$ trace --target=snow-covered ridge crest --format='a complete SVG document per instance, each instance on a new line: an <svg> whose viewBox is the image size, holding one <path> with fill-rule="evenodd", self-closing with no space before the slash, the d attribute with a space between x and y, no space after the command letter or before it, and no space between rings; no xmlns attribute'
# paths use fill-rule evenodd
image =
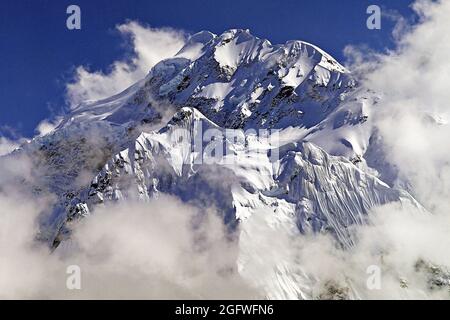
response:
<svg viewBox="0 0 450 320"><path fill-rule="evenodd" d="M70 210L76 213L70 220L84 216L94 209L96 205L128 198L147 200L161 192L176 193L195 184L200 184L193 189L201 189L208 177L198 178L204 170L220 172L226 171L232 182L228 190L230 196L240 198L228 204L228 214L232 213L234 219L248 219L253 211L239 207L255 194L292 204L295 215L295 222L300 232L319 232L325 230L334 233L343 244L352 245L346 229L350 225L364 223L364 216L371 208L385 203L402 200L414 203L413 199L406 193L391 188L383 182L359 169L350 161L344 158L330 156L323 150L311 143L294 141L281 145L279 140L265 140L255 135L243 134L242 139L229 140L226 135L205 139L202 135L206 132L198 129L203 127L219 131L225 131L193 108L182 108L159 132L143 133L126 149L113 156L98 175L94 179L89 187L82 192L79 201L75 206L90 209L80 212ZM223 147L225 152L219 154L212 152ZM201 148L195 147L195 143L198 135ZM255 206L255 210L264 205L264 201ZM208 188L216 188L210 184ZM241 198L246 192L248 196Z"/></svg>
<svg viewBox="0 0 450 320"><path fill-rule="evenodd" d="M201 208L215 207L224 224L239 236L239 258L237 262L241 274L251 282L261 284L269 298L289 298L310 297L307 276L301 275L301 266L278 262L266 277L256 278L251 274L255 261L261 261L257 242L268 235L285 234L294 237L322 233L331 234L343 248L351 247L355 241L349 229L365 223L372 208L392 202L407 203L419 206L410 195L381 181L367 165L364 157L369 152L376 152L371 113L379 98L374 92L361 88L351 74L321 49L303 41L290 41L281 45L273 45L267 40L257 38L247 30L232 29L218 36L205 31L194 35L176 55L155 65L145 78L118 95L99 101L88 101L74 109L52 133L35 139L18 151L36 158L34 172L39 175L37 193L54 193L59 200L41 226L41 237L57 250L60 244L70 238L72 229L77 227L79 220L95 214L97 208L131 200L144 203L163 194L169 194ZM265 139L260 130L278 134L276 140Z"/></svg>
<svg viewBox="0 0 450 320"><path fill-rule="evenodd" d="M241 275L250 282L261 284L269 298L303 298L311 296L307 279L291 273L300 265L287 265L282 261L274 266L273 275L262 279L254 277L252 261L260 261L259 244L254 242L255 234L255 230L263 230L269 234L280 232L295 237L311 233L330 233L345 247L352 247L354 240L350 231L351 226L364 224L371 209L384 204L398 201L417 206L413 198L405 192L391 188L377 178L359 169L350 161L342 157L332 156L312 143L296 140L278 145L277 153L279 157L275 159L270 157L271 146L266 145L266 152L246 153L242 146L248 144L262 144L255 136L246 136L243 141L227 141L229 152L223 157L233 157L235 161L224 161L204 162L204 154L192 152L192 140L180 136L178 132L194 132L201 122L207 127L219 130L224 130L209 120L197 110L192 108L183 108L159 131L142 133L125 149L111 157L101 171L79 195L69 208L67 218L61 226L54 242L55 246L69 237L72 228L76 228L78 220L95 213L97 207L132 199L146 202L162 193L175 195L188 202L195 200L197 205L206 206L215 205L222 216L223 222L240 235L239 268ZM207 153L210 147L225 142L214 140L202 140L203 145L202 152ZM300 277L304 282L301 286L293 283L293 277Z"/></svg>
<svg viewBox="0 0 450 320"><path fill-rule="evenodd" d="M361 158L367 147L367 142L371 135L370 110L377 100L373 93L366 93L356 89L357 82L336 60L314 45L301 41L289 41L282 45L273 45L267 40L253 36L248 30L233 29L218 35L205 31L194 34L183 48L172 58L167 59L154 66L145 79L137 83L118 95L96 102L84 102L67 117L60 127L65 127L85 123L99 122L131 128L161 120L161 126L179 107L195 107L209 119L223 128L268 128L283 129L289 127L300 129L305 137L309 135L314 142L334 154L344 155L350 158ZM360 137L356 138L350 131L355 124L361 124ZM329 135L332 130L338 134Z"/></svg>
<svg viewBox="0 0 450 320"><path fill-rule="evenodd" d="M49 242L53 238L52 234L65 222L66 216L83 215L86 209L78 204L86 200L83 194L90 174L93 178L101 162L113 156L120 163L125 150L140 150L140 145L150 144L151 150L164 150L162 162L169 161L176 177L204 163L196 163L199 154L204 155L204 149L219 144L201 141L202 152L189 152L175 148L186 148L186 145L174 143L174 137L168 134L172 127L187 130L192 134L195 129L193 125L201 123L204 129L213 129L222 132L228 129L241 129L245 132L251 130L272 129L281 130L280 143L288 144L293 141L309 141L324 149L327 153L344 156L356 163L362 159L371 136L370 109L377 103L373 93L363 91L356 87L355 81L343 67L321 49L302 41L290 41L282 45L273 45L268 41L254 36L247 30L232 29L218 36L206 31L195 34L175 56L159 63L152 68L146 78L119 94L101 101L84 103L70 113L52 134L35 140L23 150L44 150L49 160L41 169L46 175L50 190L54 191L61 198L60 205L54 212L50 223ZM256 136L243 133L243 143L264 152L257 152L258 159L243 153L243 145L236 142L224 144L224 154L230 154L228 166L240 176L247 176L245 171L252 172L250 188L269 188L273 183L274 167L288 160L268 158L268 154L278 149L264 143ZM92 167L86 168L73 164L87 162L85 158L92 154L89 150L99 150L101 155ZM73 137L75 141L82 141L75 147L59 152L66 137ZM86 175L79 184L73 184L82 174ZM62 164L59 170L54 170L52 163ZM260 161L265 166L252 165L251 161ZM187 112L192 113L183 120L179 117ZM131 156L128 163L135 163L135 158ZM120 192L113 197L120 198ZM226 160L221 163L226 168ZM186 171L185 166L193 168Z"/></svg>

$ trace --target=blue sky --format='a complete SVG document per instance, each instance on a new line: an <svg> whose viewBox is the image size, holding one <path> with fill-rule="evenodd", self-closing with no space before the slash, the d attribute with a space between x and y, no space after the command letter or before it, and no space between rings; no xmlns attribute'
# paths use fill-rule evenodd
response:
<svg viewBox="0 0 450 320"><path fill-rule="evenodd" d="M378 51L393 45L392 32L393 22L383 18L381 30L367 30L366 25L366 7L371 4L377 4L383 8L395 10L406 18L414 14L409 7L411 0L343 0L339 1L327 0L308 1L304 0L285 1L245 0L236 1L170 0L159 1L129 0L1 0L0 8L0 135L32 137L37 123L61 110L65 104L64 96L66 83L73 78L75 68L80 65L88 66L92 70L107 70L110 64L127 56L130 52L115 26L132 19L154 27L171 27L193 33L204 29L219 33L231 28L249 28L254 35L268 39L273 43L280 43L293 39L305 40L321 47L340 61L344 59L342 51L347 44L365 44ZM82 13L82 30L70 31L66 28L66 7L71 4L80 5Z"/></svg>

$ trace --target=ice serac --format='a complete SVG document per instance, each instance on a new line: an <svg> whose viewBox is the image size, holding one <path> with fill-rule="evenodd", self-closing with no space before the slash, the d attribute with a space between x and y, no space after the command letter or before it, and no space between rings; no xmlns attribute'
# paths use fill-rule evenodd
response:
<svg viewBox="0 0 450 320"><path fill-rule="evenodd" d="M89 188L83 191L86 203L91 207L95 204L127 198L148 200L158 192L172 193L187 198L182 186L202 190L202 186L192 186L196 183L204 184L211 188L215 179L221 179L220 174L225 172L230 183L227 190L234 200L226 206L236 208L233 217L242 220L251 216L246 208L252 208L247 200L257 193L259 203L263 197L285 202L293 205L296 224L300 232L320 232L326 230L334 233L343 243L350 245L349 235L345 231L349 225L363 223L365 214L374 206L402 199L409 199L408 194L391 188L380 180L356 167L352 162L342 157L332 156L312 143L294 141L281 146L262 141L255 135L246 135L242 131L242 139L237 141L227 140L225 133L222 140L202 141L201 130L213 129L223 131L223 129L209 120L196 109L186 107L179 110L165 127L161 128L158 132L143 133L127 148L113 156L93 180ZM208 151L214 149L216 144L224 145L224 157L220 159L210 158ZM273 159L269 156L276 148L279 158ZM201 147L196 146L194 142L201 142ZM200 178L204 172L208 174Z"/></svg>
<svg viewBox="0 0 450 320"><path fill-rule="evenodd" d="M315 46L301 41L290 41L282 45L273 45L267 40L257 38L245 30L230 30L218 36L205 31L195 34L173 58L162 61L152 68L146 78L116 96L97 102L87 102L77 107L62 125L67 126L82 122L102 121L115 126L127 126L131 130L141 125L166 120L165 111L169 105L175 108L194 107L219 126L227 128L294 128L301 137L309 139L329 152L358 160L365 153L371 132L370 112L377 102L377 97L374 93L365 91L357 87L357 83L350 73L328 54Z"/></svg>
<svg viewBox="0 0 450 320"><path fill-rule="evenodd" d="M187 106L196 108L217 125L228 128L294 128L302 138L309 139L331 153L345 156L356 161L360 161L367 149L372 130L370 113L378 101L377 94L358 87L357 82L349 72L327 53L313 45L302 41L289 41L282 45L272 45L268 40L260 39L250 34L248 30L230 30L218 36L203 32L194 36L174 58L162 61L151 70L145 81L146 92L152 92L153 101L165 101L178 108Z"/></svg>
<svg viewBox="0 0 450 320"><path fill-rule="evenodd" d="M165 85L158 91L159 97L168 98L173 104L195 107L220 126L237 128L248 127L282 127L303 124L309 127L317 123L326 116L325 112L328 106L333 104L340 93L344 92L352 83L344 68L327 54L313 45L299 41L290 41L283 45L273 45L267 40L263 40L253 36L246 30L231 30L210 40L201 56L196 60L188 64L179 72L172 75L170 91ZM162 62L159 68L172 65L173 58Z"/></svg>
<svg viewBox="0 0 450 320"><path fill-rule="evenodd" d="M55 194L58 201L41 227L41 237L55 248L68 238L80 219L95 213L96 207L123 200L147 201L163 193L173 195L202 209L214 206L231 232L239 235L239 257L237 263L239 271L248 281L263 288L268 298L312 298L311 285L315 281L302 271L301 262L286 261L284 253L289 247L289 242L279 244L273 257L269 257L266 245L283 238L300 237L304 234L326 232L332 234L344 248L354 243L348 227L364 223L371 208L394 201L416 203L408 193L391 187L372 174L364 155L376 153L374 132L371 122L371 112L376 106L379 98L374 92L361 88L351 74L327 53L313 45L302 41L290 41L279 46L254 36L247 30L232 29L218 36L206 31L195 34L176 55L155 65L143 79L123 92L104 100L85 102L72 110L53 133L35 139L18 151L34 157L40 192ZM248 129L278 129L277 140L267 139ZM202 135L208 128L224 134L218 139L205 139ZM225 133L225 129L242 129L231 140ZM225 156L215 158L210 151L222 147Z"/></svg>
<svg viewBox="0 0 450 320"><path fill-rule="evenodd" d="M187 202L194 202L201 208L216 207L231 231L240 234L239 269L246 280L264 287L268 298L311 298L311 288L307 278L298 264L288 264L283 259L273 264L270 272L256 277L254 264L265 263L260 246L263 241L257 238L276 234L288 237L297 237L306 233L329 232L345 247L351 247L353 240L348 227L364 223L371 208L394 201L414 203L413 199L405 192L393 189L372 175L364 172L344 157L332 156L311 142L293 141L281 146L272 144L254 135L243 135L241 140L233 141L227 139L207 141L197 140L202 143L200 148L194 144L200 133L200 129L224 130L209 120L196 109L186 107L179 110L166 126L155 132L143 133L127 148L113 156L85 190L81 192L79 201L70 212L77 212L76 208L83 208L62 225L58 241L70 235L71 222L76 221L88 214L95 214L96 206L126 199L146 201L163 193L175 195ZM216 143L227 149L223 158L209 159L208 150L214 149ZM279 157L271 158L275 148ZM266 266L258 266L265 270L273 261L269 261Z"/></svg>

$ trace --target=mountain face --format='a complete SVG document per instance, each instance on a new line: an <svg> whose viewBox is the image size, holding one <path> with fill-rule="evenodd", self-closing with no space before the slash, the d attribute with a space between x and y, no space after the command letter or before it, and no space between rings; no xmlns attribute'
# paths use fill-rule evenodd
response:
<svg viewBox="0 0 450 320"><path fill-rule="evenodd" d="M350 248L355 242L348 227L364 224L371 208L391 202L418 204L407 192L392 187L379 178L392 178L393 173L380 171L381 166L370 166L377 163L376 134L371 123L371 113L379 98L375 93L361 88L349 72L324 51L306 42L292 41L277 46L251 35L247 30L230 30L219 36L206 32L195 34L175 56L155 65L145 78L121 93L105 100L85 102L70 112L55 131L45 136L36 138L8 157L24 153L35 159L36 179L28 185L37 193L53 193L58 200L49 217L42 221L40 238L57 250L60 244L70 238L71 231L82 218L95 213L95 207L129 199L145 202L162 194L169 194L202 208L215 207L231 233L237 233L239 240L237 268L245 280L263 287L268 298L311 298L310 279L303 273L300 265L281 260L260 278L252 272L261 262L261 250L256 240L270 234L283 234L290 237L299 237L314 233L330 233L343 248Z"/></svg>

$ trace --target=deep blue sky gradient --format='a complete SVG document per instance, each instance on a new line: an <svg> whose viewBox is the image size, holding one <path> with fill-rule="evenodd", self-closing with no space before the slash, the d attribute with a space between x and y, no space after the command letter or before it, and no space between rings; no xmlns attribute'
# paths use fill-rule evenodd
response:
<svg viewBox="0 0 450 320"><path fill-rule="evenodd" d="M231 28L249 28L254 35L268 39L273 43L280 43L293 39L305 40L319 46L339 60L343 60L342 50L348 44L365 44L378 51L393 45L391 34L393 23L383 18L381 30L367 30L366 25L366 8L371 4L377 4L383 8L396 10L407 18L414 14L409 7L411 0L273 0L242 0L238 1L196 0L71 0L0 0L0 134L12 136L8 128L13 128L19 136L33 137L36 125L43 119L64 107L64 84L72 79L75 67L79 65L89 66L91 70L106 70L113 61L126 57L129 53L115 26L132 19L154 27L167 26L193 33L202 30L220 33ZM71 4L80 5L82 13L82 31L69 31L66 27L66 7Z"/></svg>

